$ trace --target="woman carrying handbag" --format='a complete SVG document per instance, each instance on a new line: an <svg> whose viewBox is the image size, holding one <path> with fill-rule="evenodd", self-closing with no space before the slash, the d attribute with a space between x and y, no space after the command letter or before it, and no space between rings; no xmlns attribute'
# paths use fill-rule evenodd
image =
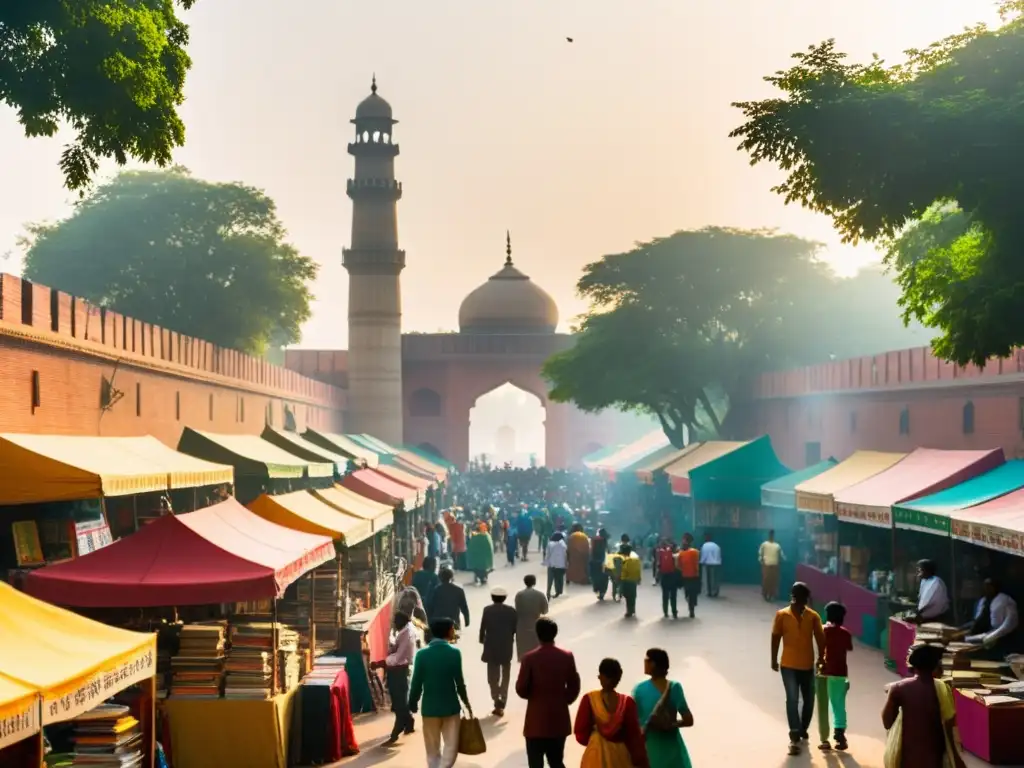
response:
<svg viewBox="0 0 1024 768"><path fill-rule="evenodd" d="M951 691L947 685L936 677L941 668L943 649L937 646L923 645L912 649L908 658L908 665L913 671L913 676L890 685L887 700L882 712L883 725L888 732L884 761L885 768L966 768L960 753L958 735L955 725L956 713Z"/></svg>
<svg viewBox="0 0 1024 768"><path fill-rule="evenodd" d="M693 768L680 729L694 726L694 718L687 704L680 682L668 680L669 658L664 650L655 648L647 651L644 662L645 672L650 679L635 686L632 694L637 706L639 718L643 728L649 761L652 766L670 766L682 768Z"/></svg>

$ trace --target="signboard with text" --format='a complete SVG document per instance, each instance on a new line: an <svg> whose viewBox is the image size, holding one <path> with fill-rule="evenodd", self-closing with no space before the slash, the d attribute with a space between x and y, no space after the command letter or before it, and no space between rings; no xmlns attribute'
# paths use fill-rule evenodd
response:
<svg viewBox="0 0 1024 768"><path fill-rule="evenodd" d="M892 528L892 513L890 507L879 507L856 504L849 504L837 502L836 507L837 516L841 521L883 528Z"/></svg>
<svg viewBox="0 0 1024 768"><path fill-rule="evenodd" d="M154 676L156 672L155 640L151 643L90 675L75 681L65 689L47 692L44 696L42 711L44 726L68 720L95 708L109 698L132 685L140 683Z"/></svg>

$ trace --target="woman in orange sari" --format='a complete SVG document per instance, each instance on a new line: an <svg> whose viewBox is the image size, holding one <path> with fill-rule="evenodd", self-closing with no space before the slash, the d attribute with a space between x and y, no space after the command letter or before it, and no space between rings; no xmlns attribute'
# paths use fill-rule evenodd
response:
<svg viewBox="0 0 1024 768"><path fill-rule="evenodd" d="M631 697L619 693L615 690L622 677L622 668L618 660L607 658L599 664L599 675L600 689L589 693L581 700L576 717L574 731L577 742L586 747L581 763L581 768L649 768L644 736L641 730L636 705Z"/></svg>

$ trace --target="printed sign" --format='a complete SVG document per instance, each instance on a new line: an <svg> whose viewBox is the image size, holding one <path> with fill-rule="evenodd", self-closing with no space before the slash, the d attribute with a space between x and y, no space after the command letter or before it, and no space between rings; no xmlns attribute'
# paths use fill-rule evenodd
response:
<svg viewBox="0 0 1024 768"><path fill-rule="evenodd" d="M844 522L849 522L877 527L888 528L892 527L891 508L869 506L854 504L837 503L837 517Z"/></svg>
<svg viewBox="0 0 1024 768"><path fill-rule="evenodd" d="M753 508L736 505L728 505L710 502L696 502L696 528L718 528L760 530L776 527L776 519L775 510L763 508Z"/></svg>
<svg viewBox="0 0 1024 768"><path fill-rule="evenodd" d="M17 562L18 566L40 565L46 563L41 547L38 526L34 520L13 522L11 526Z"/></svg>
<svg viewBox="0 0 1024 768"><path fill-rule="evenodd" d="M953 537L983 547L1017 556L1024 555L1024 536L1020 532L958 520L953 520L951 525Z"/></svg>
<svg viewBox="0 0 1024 768"><path fill-rule="evenodd" d="M43 726L68 720L93 709L120 691L155 676L155 641L116 663L76 682L72 688L57 692L49 692L43 697Z"/></svg>
<svg viewBox="0 0 1024 768"><path fill-rule="evenodd" d="M0 749L38 733L40 726L38 717L39 711L39 696L33 696L0 708Z"/></svg>
<svg viewBox="0 0 1024 768"><path fill-rule="evenodd" d="M112 537L109 526L104 523L87 523L85 524L76 524L76 544L78 557L112 544Z"/></svg>

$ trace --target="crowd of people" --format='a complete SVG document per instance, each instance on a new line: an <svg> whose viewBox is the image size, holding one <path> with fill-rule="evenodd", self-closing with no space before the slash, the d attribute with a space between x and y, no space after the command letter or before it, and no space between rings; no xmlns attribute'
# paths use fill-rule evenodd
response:
<svg viewBox="0 0 1024 768"><path fill-rule="evenodd" d="M427 768L452 768L458 755L463 713L472 717L457 641L476 620L494 715L502 718L512 692L527 703L523 732L529 768L563 768L566 739L573 735L585 749L580 768L626 768L692 765L682 733L695 723L681 683L670 678L669 654L662 648L649 648L643 661L647 679L626 695L618 690L624 672L618 659L605 658L598 667L599 687L581 696L581 681L573 653L557 645L558 626L548 613L569 584L590 587L598 601L625 602L624 618L637 616L638 587L646 574L660 591L662 616L678 619L680 591L689 617L694 617L700 596L719 597L722 549L708 533L699 548L689 532L677 544L651 531L623 533L614 541L595 507L575 507L545 499L545 493L524 490L523 478L555 477L536 470L496 470L502 478L515 478L489 493L480 485L460 486L462 506L450 508L422 533L422 560L397 600L390 652L383 665L395 717L390 743L415 730L415 714L420 713ZM816 711L819 750L848 750L846 697L850 686L847 654L853 650L852 634L844 627L846 607L830 602L820 614L811 608L809 587L798 582L791 586L789 604L775 614L771 632L771 667L782 679L791 756L803 752ZM886 768L962 768L949 689L936 681L942 654L925 645L912 651L909 662L915 676L891 685L882 715L884 726L902 735L902 749ZM506 568L539 556L548 574L542 589L533 573L525 574L522 588L513 595L500 586L490 590L491 604L472 618L464 588L455 582L456 570L472 572L475 583L486 585L498 552L506 553ZM779 566L786 556L771 532L756 553L762 567L762 596L772 602L778 598ZM986 631L984 616L1011 614L996 585L990 582L971 628ZM921 600L926 619L941 596L928 562L922 564ZM416 653L412 618L428 627L425 646ZM513 676L513 656L519 661L518 675Z"/></svg>

